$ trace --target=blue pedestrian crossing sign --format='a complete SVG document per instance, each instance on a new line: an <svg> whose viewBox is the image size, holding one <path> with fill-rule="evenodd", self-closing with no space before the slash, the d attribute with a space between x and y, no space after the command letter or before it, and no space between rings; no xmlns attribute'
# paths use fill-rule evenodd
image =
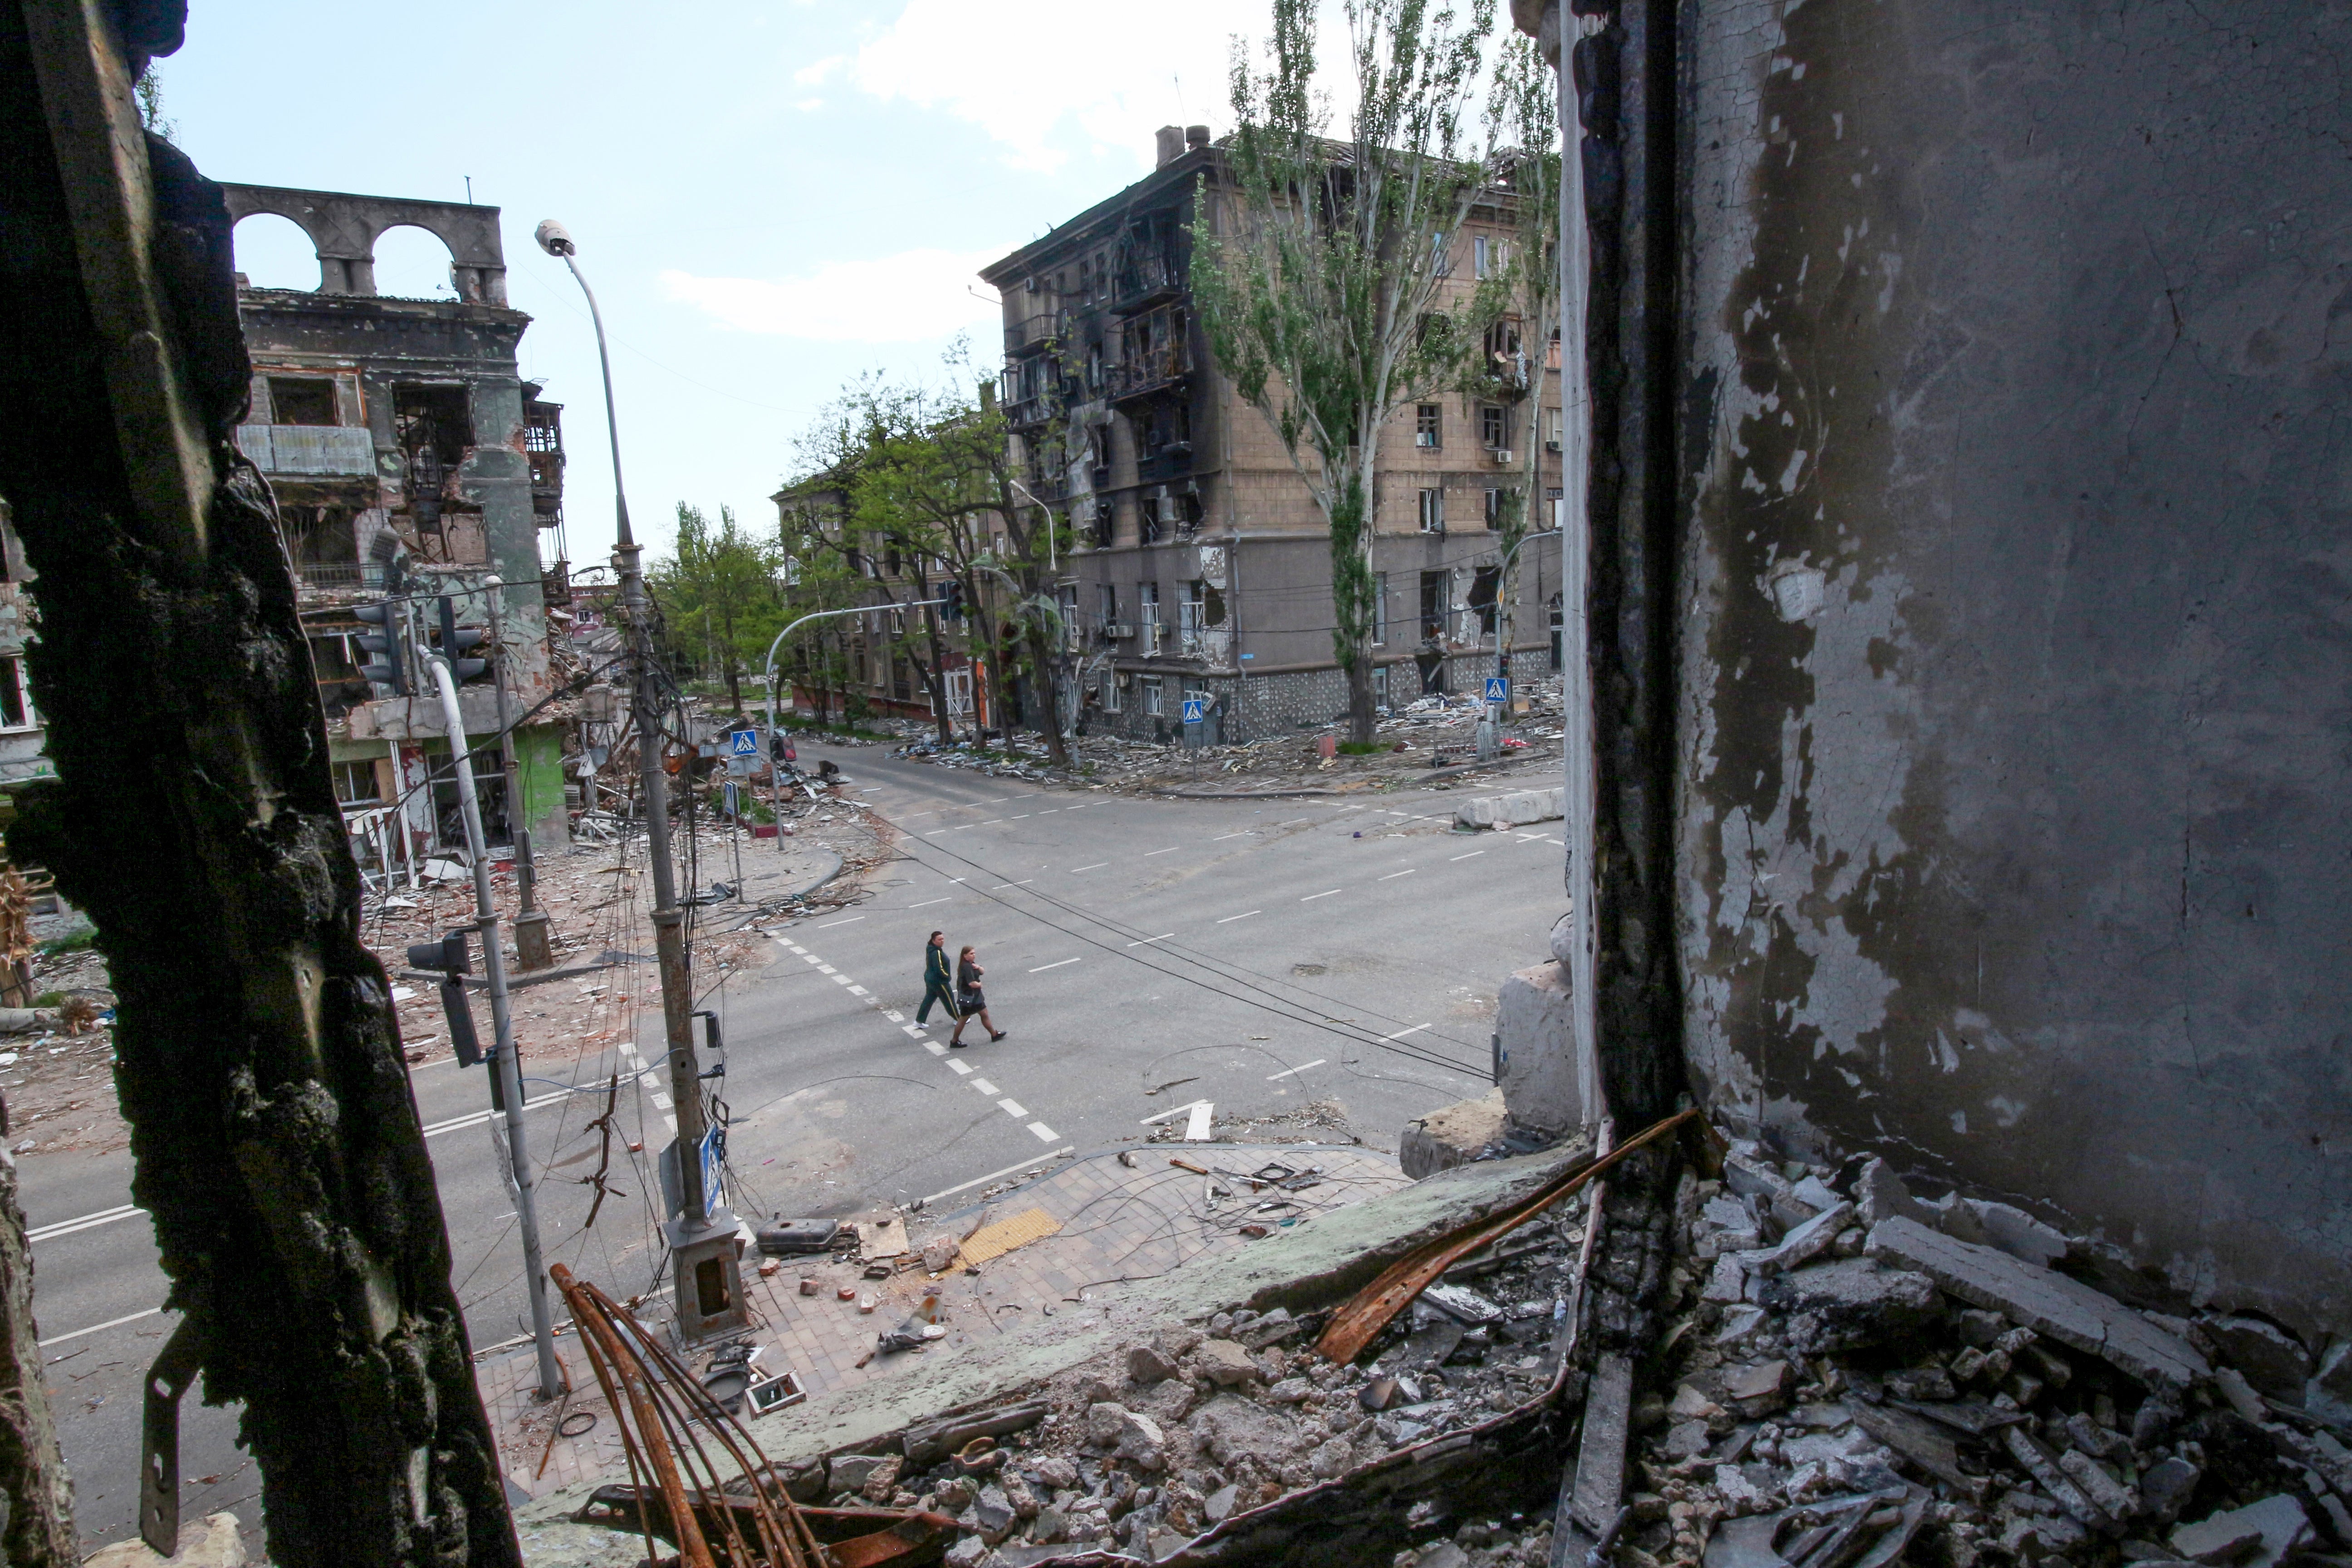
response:
<svg viewBox="0 0 2352 1568"><path fill-rule="evenodd" d="M1509 682L1507 677L1489 677L1485 679L1485 701L1491 703L1501 703L1508 700Z"/></svg>
<svg viewBox="0 0 2352 1568"><path fill-rule="evenodd" d="M1207 705L1207 700L1200 698L1187 698L1182 700L1182 721L1187 724L1204 722Z"/></svg>
<svg viewBox="0 0 2352 1568"><path fill-rule="evenodd" d="M730 757L757 757L759 753L758 731L751 730L740 730L730 732Z"/></svg>

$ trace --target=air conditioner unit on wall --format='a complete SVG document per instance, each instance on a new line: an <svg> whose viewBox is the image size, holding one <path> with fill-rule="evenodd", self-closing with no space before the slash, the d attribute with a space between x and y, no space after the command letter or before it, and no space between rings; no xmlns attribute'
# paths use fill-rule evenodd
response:
<svg viewBox="0 0 2352 1568"><path fill-rule="evenodd" d="M1515 454L1509 448L1494 448L1492 457L1496 467L1509 467L1515 464Z"/></svg>

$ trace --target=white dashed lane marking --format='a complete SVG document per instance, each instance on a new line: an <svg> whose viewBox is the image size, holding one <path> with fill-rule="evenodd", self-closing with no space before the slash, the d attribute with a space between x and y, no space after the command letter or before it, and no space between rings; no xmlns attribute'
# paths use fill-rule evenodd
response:
<svg viewBox="0 0 2352 1568"><path fill-rule="evenodd" d="M778 934L779 944L795 953L888 1019L935 1058L947 1058L948 1047L928 1037L922 1026L906 1022L903 1014L881 1008L879 999L788 937ZM1015 1100L1002 1096L999 1088L983 1079L971 1077L973 1069L964 1061L949 1058L945 1064L1017 1121L1042 1142L1054 1142L1059 1135L1041 1121L1030 1120L1030 1112ZM657 1106L667 1110L671 1103L667 1096L657 1091L653 1096ZM676 1131L675 1115L663 1117L672 1133ZM634 1062L634 1050L624 1047L625 1058ZM1054 968L1079 961L1075 958L1044 967Z"/></svg>

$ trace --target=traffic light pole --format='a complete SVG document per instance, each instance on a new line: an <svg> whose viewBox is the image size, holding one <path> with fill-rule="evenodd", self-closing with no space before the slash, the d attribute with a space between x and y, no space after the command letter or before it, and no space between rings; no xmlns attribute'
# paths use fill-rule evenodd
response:
<svg viewBox="0 0 2352 1568"><path fill-rule="evenodd" d="M500 1129L524 1246L526 1275L537 1353L541 1398L551 1401L563 1392L563 1375L556 1355L535 1208L534 1183L527 1156L523 1122L524 1095L514 1043L499 921L491 888L491 872L456 679L445 657L433 656L427 661L436 685L449 743L473 874L478 919L493 1026L493 1044L489 1062L504 1108L492 1110L492 1127Z"/></svg>
<svg viewBox="0 0 2352 1568"><path fill-rule="evenodd" d="M798 628L813 622L855 615L862 615L948 605L952 601L947 597L924 599L905 604L889 603L814 612L793 620L778 633L767 653L763 668L766 691L767 747L772 785L772 808L780 829L777 837L780 852L785 847L782 832L782 783L775 752L777 731L777 655L783 642Z"/></svg>

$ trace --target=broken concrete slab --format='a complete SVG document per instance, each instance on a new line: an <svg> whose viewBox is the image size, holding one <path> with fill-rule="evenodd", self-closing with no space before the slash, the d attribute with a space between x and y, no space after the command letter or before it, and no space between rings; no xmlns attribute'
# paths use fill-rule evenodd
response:
<svg viewBox="0 0 2352 1568"><path fill-rule="evenodd" d="M1470 798L1456 805L1455 822L1462 828L1499 829L1561 819L1564 814L1565 787L1514 791L1499 795Z"/></svg>
<svg viewBox="0 0 2352 1568"><path fill-rule="evenodd" d="M2210 1564L2232 1564L2236 1568L2272 1568L2288 1552L2303 1545L2312 1533L2309 1519L2299 1501L2290 1494L2278 1494L2247 1506L2179 1527L2172 1532L2169 1544L2186 1559Z"/></svg>
<svg viewBox="0 0 2352 1568"><path fill-rule="evenodd" d="M1925 1221L1928 1211L1914 1198L1899 1176L1884 1159L1874 1157L1866 1162L1853 1182L1858 1222L1866 1228L1885 1219L1897 1216Z"/></svg>
<svg viewBox="0 0 2352 1568"><path fill-rule="evenodd" d="M1944 1304L1932 1279L1917 1271L1885 1268L1870 1258L1835 1259L1793 1269L1768 1281L1763 1293L1766 1304L1789 1315L1790 1347L1809 1355L1861 1348L1888 1342L1928 1326L1941 1315Z"/></svg>
<svg viewBox="0 0 2352 1568"><path fill-rule="evenodd" d="M1872 1405L1861 1400L1850 1400L1843 1407L1863 1431L1928 1475L1953 1487L1960 1495L1980 1499L1985 1489L1984 1478L1966 1474L1958 1465L1958 1448L1948 1430L1901 1408Z"/></svg>
<svg viewBox="0 0 2352 1568"><path fill-rule="evenodd" d="M2051 1268L2068 1255L2069 1239L2061 1232L2021 1209L2001 1203L1970 1199L1962 1202L1975 1222L1975 1229L1984 1243L2041 1268Z"/></svg>
<svg viewBox="0 0 2352 1568"><path fill-rule="evenodd" d="M2222 1360L2238 1370L2260 1394L2292 1404L2300 1404L2313 1371L2312 1359L2303 1343L2269 1321L2243 1314L2206 1315L2196 1320L2195 1330L2202 1333Z"/></svg>
<svg viewBox="0 0 2352 1568"><path fill-rule="evenodd" d="M1407 1176L1419 1180L1436 1172L1470 1163L1501 1140L1507 1130L1508 1116L1502 1089L1498 1088L1479 1098L1464 1100L1406 1124L1399 1137L1399 1164Z"/></svg>
<svg viewBox="0 0 2352 1568"><path fill-rule="evenodd" d="M2002 1313L2015 1322L2086 1353L2099 1356L2143 1383L2178 1389L2211 1375L2211 1367L2194 1348L2106 1295L2053 1270L2037 1268L1999 1249L1945 1236L1916 1221L1895 1216L1872 1227L1865 1247L1871 1257L1925 1273L1946 1293Z"/></svg>
<svg viewBox="0 0 2352 1568"><path fill-rule="evenodd" d="M1829 1249L1839 1233L1851 1224L1854 1209L1851 1204L1842 1201L1789 1230L1780 1242L1772 1247L1737 1254L1739 1262L1751 1272L1770 1274L1799 1267Z"/></svg>

